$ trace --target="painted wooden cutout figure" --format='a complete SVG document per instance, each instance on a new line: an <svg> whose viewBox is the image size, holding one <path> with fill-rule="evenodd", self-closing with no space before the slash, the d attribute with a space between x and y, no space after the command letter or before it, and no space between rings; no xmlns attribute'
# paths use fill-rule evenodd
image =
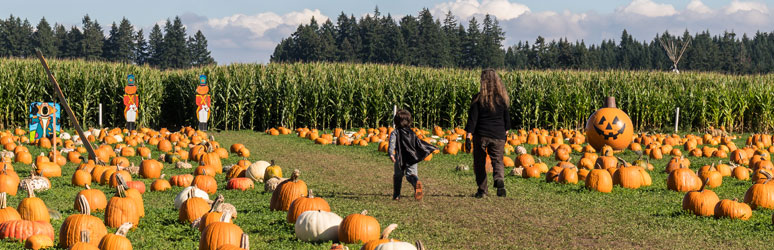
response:
<svg viewBox="0 0 774 250"><path fill-rule="evenodd" d="M60 130L60 126L59 122L60 116L60 108L59 104L55 103L33 102L30 106L30 121L29 125L30 137L30 141L35 141L44 137L51 139L55 136L54 132Z"/></svg>
<svg viewBox="0 0 774 250"><path fill-rule="evenodd" d="M207 84L206 75L200 75L199 80L199 84L196 90L196 102L197 108L196 113L199 123L199 130L207 131L208 127L208 120L210 115L211 105L211 96L209 93L209 88Z"/></svg>
<svg viewBox="0 0 774 250"><path fill-rule="evenodd" d="M123 97L123 101L125 106L124 114L127 124L126 126L127 130L131 131L136 129L136 120L138 116L139 104L139 99L137 93L137 87L135 83L135 79L134 75L128 75L128 82L124 89L125 93Z"/></svg>

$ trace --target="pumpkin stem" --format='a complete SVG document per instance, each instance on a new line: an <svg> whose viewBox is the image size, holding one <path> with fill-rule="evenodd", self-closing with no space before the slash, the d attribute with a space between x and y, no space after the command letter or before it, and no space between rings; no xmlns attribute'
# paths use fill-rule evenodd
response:
<svg viewBox="0 0 774 250"><path fill-rule="evenodd" d="M89 230L82 230L80 233L81 238L80 241L81 242L86 243L90 243L90 234Z"/></svg>
<svg viewBox="0 0 774 250"><path fill-rule="evenodd" d="M623 162L623 167L627 167L627 165L629 165L627 161L626 161L620 157L616 157L619 161Z"/></svg>
<svg viewBox="0 0 774 250"><path fill-rule="evenodd" d="M389 224L383 231L381 237L382 240L388 239L391 232L397 228L399 226L396 224Z"/></svg>
<svg viewBox="0 0 774 250"><path fill-rule="evenodd" d="M240 248L245 249L250 249L249 246L249 238L248 234L244 233L243 232L242 236Z"/></svg>
<svg viewBox="0 0 774 250"><path fill-rule="evenodd" d="M220 195L218 195L218 196L212 204L210 209L209 212L217 212L218 207L224 202L224 198L222 194Z"/></svg>
<svg viewBox="0 0 774 250"><path fill-rule="evenodd" d="M6 192L2 192L1 194L0 192L0 209L5 209L7 206L7 194Z"/></svg>
<svg viewBox="0 0 774 250"><path fill-rule="evenodd" d="M738 198L734 198L733 200L734 202L738 202Z"/></svg>
<svg viewBox="0 0 774 250"><path fill-rule="evenodd" d="M273 166L275 165L275 161L274 160L270 160L270 165Z"/></svg>
<svg viewBox="0 0 774 250"><path fill-rule="evenodd" d="M309 189L308 192L308 194L307 198L315 198L313 194L313 190L311 189Z"/></svg>
<svg viewBox="0 0 774 250"><path fill-rule="evenodd" d="M294 169L294 170L290 178L290 181L295 182L296 182L298 178L300 175L300 171L298 169Z"/></svg>
<svg viewBox="0 0 774 250"><path fill-rule="evenodd" d="M705 178L699 191L699 192L703 192L709 180L709 178Z"/></svg>
<svg viewBox="0 0 774 250"><path fill-rule="evenodd" d="M33 198L31 197L35 197L35 195L33 189L31 184L30 186L29 182L26 186L27 194L28 192L28 197Z"/></svg>
<svg viewBox="0 0 774 250"><path fill-rule="evenodd" d="M221 222L225 222L230 223L231 216L231 212L230 210L225 210L219 220Z"/></svg>
<svg viewBox="0 0 774 250"><path fill-rule="evenodd" d="M129 188L125 180L122 175L117 172L119 171L116 171L115 177L117 182L119 186L122 186L125 190Z"/></svg>
<svg viewBox="0 0 774 250"><path fill-rule="evenodd" d="M162 175L158 178L161 179L165 179L165 174L160 174Z"/></svg>
<svg viewBox="0 0 774 250"><path fill-rule="evenodd" d="M609 96L611 97L606 97L605 102L605 107L608 108L617 108L616 105L615 97Z"/></svg>
<svg viewBox="0 0 774 250"><path fill-rule="evenodd" d="M763 184L767 184L768 182L772 180L772 176L771 174L764 170L760 170L760 174L761 172L765 177L766 175L767 179Z"/></svg>
<svg viewBox="0 0 774 250"><path fill-rule="evenodd" d="M126 197L125 192L125 187L122 185L116 185L117 193L116 195L121 198L125 198Z"/></svg>
<svg viewBox="0 0 774 250"><path fill-rule="evenodd" d="M363 210L361 213L361 215L367 215L368 211L367 210Z"/></svg>
<svg viewBox="0 0 774 250"><path fill-rule="evenodd" d="M80 208L79 211L82 214L86 215L90 215L90 206L88 201L84 195L78 195L76 202L78 203Z"/></svg>
<svg viewBox="0 0 774 250"><path fill-rule="evenodd" d="M128 232L129 229L132 228L133 224L131 222L127 222L123 224L117 229L117 230L115 234L121 236L125 237Z"/></svg>
<svg viewBox="0 0 774 250"><path fill-rule="evenodd" d="M421 240L417 240L415 243L416 246L418 250L426 250L426 247L425 249L424 245Z"/></svg>

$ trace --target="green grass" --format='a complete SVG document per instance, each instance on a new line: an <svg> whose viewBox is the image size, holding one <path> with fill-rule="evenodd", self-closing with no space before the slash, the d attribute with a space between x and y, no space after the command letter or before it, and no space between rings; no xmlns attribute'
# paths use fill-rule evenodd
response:
<svg viewBox="0 0 774 250"><path fill-rule="evenodd" d="M374 143L366 147L321 146L294 136L271 136L250 131L215 133L216 139L225 147L237 142L245 144L252 152L251 161L275 159L287 174L298 168L308 186L329 202L333 211L343 217L365 209L378 220L383 228L392 223L400 224L392 236L403 241L421 240L433 249L588 248L664 248L673 249L696 248L754 248L766 245L774 234L770 210L756 210L749 221L703 218L682 211L681 204L684 194L667 190L664 168L668 159L652 161L657 170L651 172L653 186L634 190L615 187L612 193L605 194L584 190L582 181L576 185L547 183L542 179L528 179L506 176L507 198L489 197L479 200L470 196L476 191L473 171L458 172L453 169L461 162L472 166L472 157L466 154L454 156L436 155L431 162L420 163L419 174L427 189L424 202L415 202L410 197L410 185L404 184L403 199L398 202L390 200L392 164L384 154L377 151ZM295 239L292 225L285 222L285 213L268 211L270 194L264 193L262 186L247 192L225 190L224 175L218 175L219 193L238 208L239 215L234 222L250 235L251 249L329 249L330 243L305 243ZM176 221L177 213L173 206L174 196L183 188L176 187L166 192L146 192L143 197L147 216L141 219L139 228L127 234L135 249L197 249L199 234L197 230ZM69 184L75 165L69 164L63 167L63 177L51 179L54 189L37 194L51 208L57 210L65 217L73 213L74 196L80 189ZM713 190L722 199L742 198L751 183L724 177L723 185ZM717 162L717 158L690 158L694 170L703 165ZM163 171L167 176L193 172L166 165ZM21 243L2 241L0 249L21 249ZM29 166L13 164L22 179L29 174ZM25 195L21 192L8 200L10 206L16 206ZM116 192L104 186L94 185L110 197ZM635 160L636 154L629 152L620 155L627 160ZM57 233L63 219L51 221ZM234 163L239 159L232 155L223 165ZM550 166L556 162L552 158L543 158ZM40 151L29 146L34 156ZM358 249L359 245L352 244L349 249ZM132 162L139 163L140 158L131 158ZM139 179L149 184L151 180ZM741 139L735 143L742 145Z"/></svg>

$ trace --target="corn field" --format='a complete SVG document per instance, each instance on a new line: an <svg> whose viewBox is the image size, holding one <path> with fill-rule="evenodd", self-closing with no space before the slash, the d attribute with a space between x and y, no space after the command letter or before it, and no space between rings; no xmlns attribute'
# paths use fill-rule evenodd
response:
<svg viewBox="0 0 774 250"><path fill-rule="evenodd" d="M192 126L196 124L194 93L199 74L207 74L213 99L210 127L229 130L242 129L262 130L273 126L328 128L340 127L347 128L384 126L391 124L392 105L411 110L416 126L423 127L438 126L449 127L464 125L471 96L478 91L479 70L434 69L403 66L324 63L274 64L237 64L171 71L163 71L135 65L96 62L51 60L50 65L76 115L85 127L98 127L98 104L103 104L103 121L105 126L124 126L122 95L127 74L135 74L140 98L139 126L158 127ZM630 115L637 130L667 130L674 126L675 108L680 107L680 130L697 130L712 126L721 126L738 131L771 131L774 125L774 75L735 76L711 73L687 73L676 75L666 72L610 71L513 71L500 73L512 100L510 111L514 128L583 128L588 116L602 105L605 96L616 96L618 106ZM13 59L0 59L0 127L26 126L29 103L35 101L54 101L49 82L37 60ZM66 117L62 125L69 127Z"/></svg>

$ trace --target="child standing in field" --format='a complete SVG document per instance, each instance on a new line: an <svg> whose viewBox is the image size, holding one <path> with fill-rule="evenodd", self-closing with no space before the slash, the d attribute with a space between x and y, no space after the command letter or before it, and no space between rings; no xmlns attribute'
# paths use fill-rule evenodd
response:
<svg viewBox="0 0 774 250"><path fill-rule="evenodd" d="M421 161L437 149L435 147L419 139L411 129L412 119L411 114L405 110L399 110L394 117L395 130L390 134L389 139L388 153L394 164L393 187L394 187L393 200L399 200L403 177L405 176L407 181L415 188L414 196L417 201L422 200L424 193L422 184L418 178L417 163Z"/></svg>

